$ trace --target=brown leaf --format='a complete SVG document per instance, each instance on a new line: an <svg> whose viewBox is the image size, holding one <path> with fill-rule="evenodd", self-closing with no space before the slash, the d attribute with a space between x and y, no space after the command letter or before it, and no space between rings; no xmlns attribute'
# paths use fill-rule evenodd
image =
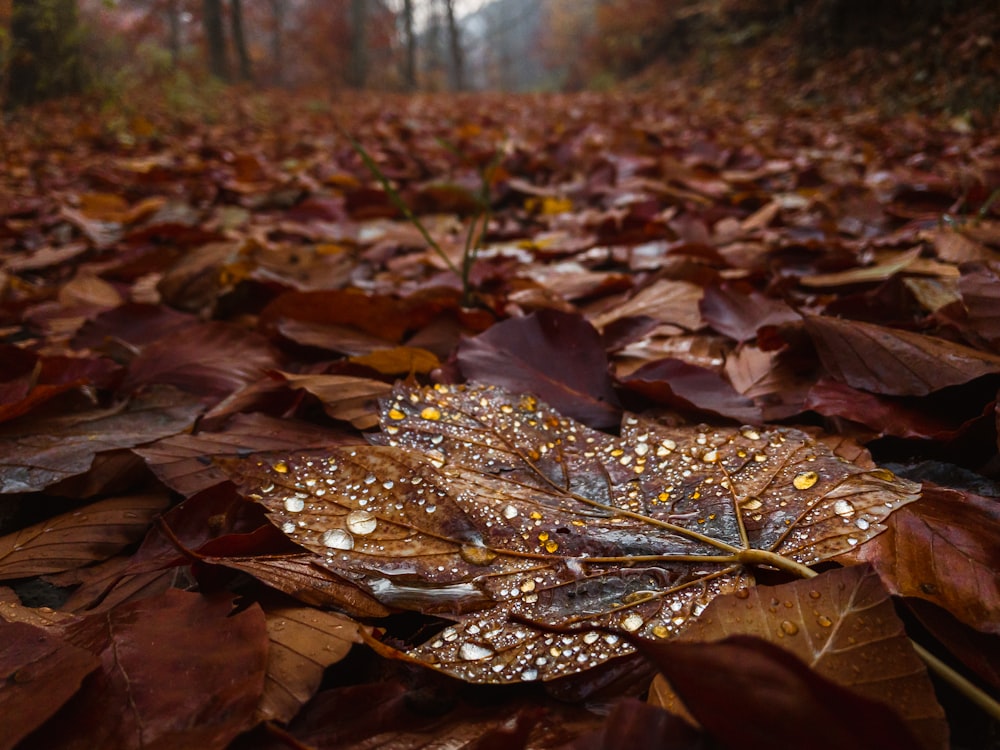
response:
<svg viewBox="0 0 1000 750"><path fill-rule="evenodd" d="M278 419L257 413L235 415L222 430L177 434L133 450L143 458L157 477L170 488L188 497L226 479L225 475L208 460L213 456L244 455L254 452L284 449L289 450L352 442L356 440L305 422Z"/></svg>
<svg viewBox="0 0 1000 750"><path fill-rule="evenodd" d="M320 685L324 669L344 658L355 643L361 643L357 624L341 616L311 608L287 607L266 611L267 631L270 642L264 691L257 712L257 719L286 722L293 718L304 703L310 699Z"/></svg>
<svg viewBox="0 0 1000 750"><path fill-rule="evenodd" d="M0 427L0 493L26 492L37 491L64 479L87 471L98 452L135 446L184 431L191 425L203 408L197 399L167 386L148 390L114 407L29 421L16 421Z"/></svg>
<svg viewBox="0 0 1000 750"><path fill-rule="evenodd" d="M818 316L807 316L805 326L816 347L823 365L833 377L855 388L881 394L921 396L946 387L966 383L980 376L1000 372L1000 357L934 337L866 323Z"/></svg>
<svg viewBox="0 0 1000 750"><path fill-rule="evenodd" d="M887 710L895 710L905 720L914 736L922 739L924 748L947 747L948 729L924 665L911 646L889 596L878 577L867 565L827 571L815 578L773 586L759 586L738 594L716 597L697 620L679 636L680 640L694 642L718 641L734 635L751 635L769 641L796 655L817 674L853 691L866 699L887 704Z"/></svg>
<svg viewBox="0 0 1000 750"><path fill-rule="evenodd" d="M280 376L293 388L302 388L317 397L322 403L327 414L333 418L348 421L359 429L369 429L378 423L377 399L387 396L391 391L391 385L378 380L345 375L325 374L295 374L281 372Z"/></svg>
<svg viewBox="0 0 1000 750"><path fill-rule="evenodd" d="M164 492L110 498L46 520L0 538L0 579L25 577L68 570L108 558L129 544L136 542L143 536L153 517L169 506L170 498Z"/></svg>
<svg viewBox="0 0 1000 750"><path fill-rule="evenodd" d="M928 486L919 502L897 517L890 518L887 532L873 544L859 549L855 556L872 564L889 590L895 595L922 598L939 605L970 626L988 633L1000 634L1000 626L996 614L1000 601L1000 585L996 573L1000 568L1000 509L996 500L957 490Z"/></svg>
<svg viewBox="0 0 1000 750"><path fill-rule="evenodd" d="M409 346L402 346L374 351L369 354L351 357L350 361L354 364L364 366L383 374L403 376L417 374L426 374L440 366L440 362L434 354L426 350Z"/></svg>
<svg viewBox="0 0 1000 750"><path fill-rule="evenodd" d="M751 577L740 556L742 550L766 550L808 565L854 547L877 533L893 507L916 498L916 486L881 470L863 471L833 456L827 448L797 430L667 428L628 416L619 439L571 421L530 395L516 396L492 386L399 388L382 407L383 445L227 463L225 467L291 539L326 558L326 566L359 582L387 606L451 615L456 623L408 652L411 657L466 680L481 682L531 681L569 675L632 651L623 639L592 629L563 637L522 624L611 628L659 638L675 634L717 594L747 586Z"/></svg>
<svg viewBox="0 0 1000 750"><path fill-rule="evenodd" d="M594 328L579 315L550 310L542 310L524 317L502 321L478 336L462 341L457 352L459 366L465 379L494 383L512 391L532 391L564 413L592 427L604 428L616 425L620 419L617 397L612 388L606 355Z"/></svg>
<svg viewBox="0 0 1000 750"><path fill-rule="evenodd" d="M0 713L4 718L4 730L0 738L0 750L11 750L21 740L40 726L61 708L79 688L84 678L99 666L99 660L89 651L65 642L49 630L18 622L0 622L0 641L5 645L0 654L0 677L4 685L0 688Z"/></svg>
<svg viewBox="0 0 1000 750"><path fill-rule="evenodd" d="M615 321L628 317L645 316L663 323L673 324L683 331L693 331L702 327L702 317L698 306L704 292L701 287L689 282L661 279L644 288L624 302L615 305L610 309L593 316L589 319L596 329L602 330Z"/></svg>
<svg viewBox="0 0 1000 750"><path fill-rule="evenodd" d="M214 400L218 400L259 379L266 370L280 367L279 357L263 338L256 334L227 323L213 321L182 328L166 335L144 348L132 362L123 387L127 389L153 383L171 385Z"/></svg>
<svg viewBox="0 0 1000 750"><path fill-rule="evenodd" d="M102 667L47 725L33 735L25 748L151 748L188 747L221 748L256 722L254 712L263 690L268 643L263 613L257 605L234 615L228 601L172 590L161 596L119 606L112 611L87 617L65 627L68 641L97 655Z"/></svg>
<svg viewBox="0 0 1000 750"><path fill-rule="evenodd" d="M814 750L841 750L848 747L860 750L911 750L918 744L904 723L881 703L862 698L817 674L784 648L751 636L736 635L716 643L665 642L641 644L642 652L653 661L670 682L694 717L723 747L744 750L773 750L777 748L810 748Z"/></svg>
<svg viewBox="0 0 1000 750"><path fill-rule="evenodd" d="M722 284L707 287L699 304L700 315L706 323L719 332L739 342L749 341L755 338L759 329L767 325L774 326L801 321L801 316L783 301L771 298L751 289L746 289L736 284Z"/></svg>

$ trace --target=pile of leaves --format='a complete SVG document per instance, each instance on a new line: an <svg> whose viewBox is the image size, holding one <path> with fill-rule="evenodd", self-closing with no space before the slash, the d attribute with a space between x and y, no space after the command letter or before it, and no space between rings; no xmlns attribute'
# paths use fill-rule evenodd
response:
<svg viewBox="0 0 1000 750"><path fill-rule="evenodd" d="M995 738L1000 547L998 411L1000 380L1000 138L955 123L909 118L744 115L717 102L690 109L681 91L564 96L358 97L334 105L275 97L265 111L233 100L209 123L165 112L104 122L52 104L6 125L0 192L0 530L3 747L420 747L433 740L464 748L775 747L973 747Z"/></svg>

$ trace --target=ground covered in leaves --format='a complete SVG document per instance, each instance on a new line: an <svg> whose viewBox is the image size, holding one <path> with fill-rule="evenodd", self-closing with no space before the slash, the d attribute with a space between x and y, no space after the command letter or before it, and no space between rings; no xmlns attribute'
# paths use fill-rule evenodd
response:
<svg viewBox="0 0 1000 750"><path fill-rule="evenodd" d="M608 94L315 99L237 95L191 114L150 109L98 114L63 104L21 113L5 125L0 193L0 587L0 707L7 728L0 747L422 747L432 741L466 748L783 747L984 747L999 737L984 695L1000 689L998 395L1000 372L1000 137L959 120L800 112L758 113L668 90ZM979 705L937 672L929 678L907 633L982 691Z"/></svg>

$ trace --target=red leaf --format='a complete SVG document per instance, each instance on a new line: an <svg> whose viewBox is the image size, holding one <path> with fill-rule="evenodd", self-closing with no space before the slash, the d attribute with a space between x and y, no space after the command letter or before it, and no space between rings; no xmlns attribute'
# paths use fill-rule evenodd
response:
<svg viewBox="0 0 1000 750"><path fill-rule="evenodd" d="M582 316L553 310L542 310L522 318L511 319L497 324L478 336L465 340L459 345L457 357L464 378L500 385L512 391L533 393L559 411L595 428L617 427L621 414L608 371L607 358L596 331Z"/></svg>
<svg viewBox="0 0 1000 750"><path fill-rule="evenodd" d="M740 395L722 376L708 369L689 364L677 359L663 359L643 366L622 380L623 385L656 401L685 411L694 410L728 418L745 423L758 423L763 421L760 410L752 400Z"/></svg>
<svg viewBox="0 0 1000 750"><path fill-rule="evenodd" d="M97 668L100 662L91 652L65 642L45 629L19 622L5 622L0 619L0 640L5 646L0 652L0 679L4 680L0 692L0 714L3 718L4 731L0 736L0 750L8 750L40 726L62 706L78 689L85 676Z"/></svg>
<svg viewBox="0 0 1000 750"><path fill-rule="evenodd" d="M194 325L178 330L159 339L144 349L133 361L123 387L132 388L151 383L170 384L199 395L218 400L259 379L266 370L280 367L278 356L261 336L230 324L221 322L208 322Z"/></svg>
<svg viewBox="0 0 1000 750"><path fill-rule="evenodd" d="M699 723L725 747L735 750L773 750L777 748L809 748L813 750L912 750L918 744L898 717L879 703L859 697L848 690L819 676L792 654L773 644L751 636L734 636L715 643L636 642L641 651L655 663Z"/></svg>
<svg viewBox="0 0 1000 750"><path fill-rule="evenodd" d="M699 306L703 320L717 331L739 342L749 341L756 337L758 329L766 325L778 326L782 324L800 322L802 317L784 302L766 296L754 290L745 291L732 284L707 286Z"/></svg>
<svg viewBox="0 0 1000 750"><path fill-rule="evenodd" d="M254 713L263 689L268 645L263 611L256 605L233 616L231 602L171 589L164 595L122 605L109 612L91 616L65 627L69 641L98 655L102 668L55 718L33 736L27 748L58 748L88 750L95 748L221 748L255 723Z"/></svg>
<svg viewBox="0 0 1000 750"><path fill-rule="evenodd" d="M1000 505L997 501L961 491L930 486L925 487L922 498L889 518L886 531L850 555L871 562L892 594L922 598L939 605L970 626L987 633L1000 634L1000 624L996 616L1000 603L1000 580L996 577L1000 566Z"/></svg>
<svg viewBox="0 0 1000 750"><path fill-rule="evenodd" d="M966 383L980 376L1000 372L1000 357L934 337L861 322L807 315L805 326L815 345L823 365L833 377L855 388L881 394L921 396L946 387Z"/></svg>

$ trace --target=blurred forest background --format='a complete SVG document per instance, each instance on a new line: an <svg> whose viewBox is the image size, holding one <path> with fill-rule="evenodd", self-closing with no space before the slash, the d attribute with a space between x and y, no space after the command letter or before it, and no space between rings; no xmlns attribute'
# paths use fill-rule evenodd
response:
<svg viewBox="0 0 1000 750"><path fill-rule="evenodd" d="M155 94L160 105L182 110L206 105L219 85L236 84L249 90L281 88L311 91L322 97L346 88L406 92L480 90L527 91L603 89L621 85L643 88L679 81L696 93L771 106L873 106L892 113L914 109L977 120L992 119L1000 106L1000 10L993 0L505 0L0 0L0 93L6 110L62 95L84 93L100 104L144 106L141 93Z"/></svg>

